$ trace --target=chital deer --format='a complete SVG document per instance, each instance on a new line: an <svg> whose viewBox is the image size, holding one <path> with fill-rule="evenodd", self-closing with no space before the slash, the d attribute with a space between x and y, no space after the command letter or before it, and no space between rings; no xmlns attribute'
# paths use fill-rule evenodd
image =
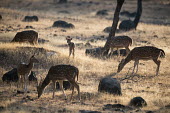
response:
<svg viewBox="0 0 170 113"><path fill-rule="evenodd" d="M118 52L118 56L120 56L120 53L119 48L125 48L126 50L127 55L130 51L129 46L132 45L132 39L130 37L126 36L115 36L117 37L113 37L109 40L111 41L106 41L108 42L105 46L103 50L111 49L111 56L113 53L113 49L116 48ZM104 50L103 52L105 52Z"/></svg>
<svg viewBox="0 0 170 113"><path fill-rule="evenodd" d="M163 58L165 57L165 52L161 49L151 46L144 46L142 47L137 47L130 51L130 52L126 58L124 59L122 59L122 60L118 66L118 68L117 72L119 73L123 68L126 64L132 60L136 61L134 63L133 73L132 71L133 75L134 73L134 71L137 66L136 72L137 74L138 68L139 60L152 60L156 63L157 67L156 72L156 77L158 74L161 61L157 59L160 57Z"/></svg>
<svg viewBox="0 0 170 113"><path fill-rule="evenodd" d="M25 31L19 32L17 33L14 38L11 42L16 42L20 43L27 42L33 45L34 45L38 44L38 33L37 32L32 30L27 30L29 31Z"/></svg>
<svg viewBox="0 0 170 113"><path fill-rule="evenodd" d="M19 79L19 83L20 83L23 88L24 86L24 92L27 92L28 79L30 74L33 67L34 62L35 63L38 63L38 61L34 56L34 54L30 59L29 64L24 64L22 63L18 65L17 70L18 75Z"/></svg>
<svg viewBox="0 0 170 113"><path fill-rule="evenodd" d="M80 101L80 91L78 83L75 80L76 76L78 81L78 76L79 72L78 68L74 67L76 66L66 65L55 65L57 66L52 66L49 70L47 75L42 83L39 83L41 84L37 87L38 95L38 99L42 94L44 89L50 82L51 80L53 84L53 96L52 96L54 99L56 87L56 81L58 81L60 86L60 88L62 91L66 99L67 99L67 97L63 89L63 82L64 80L68 80L70 83L72 87L71 86L72 90L72 93L70 101L72 100L72 97L74 92L74 88L75 86L78 92L79 99Z"/></svg>
<svg viewBox="0 0 170 113"><path fill-rule="evenodd" d="M75 45L72 41L71 43L72 37L71 39L69 35L66 39L69 47L69 57L72 53L74 59L75 46Z"/></svg>

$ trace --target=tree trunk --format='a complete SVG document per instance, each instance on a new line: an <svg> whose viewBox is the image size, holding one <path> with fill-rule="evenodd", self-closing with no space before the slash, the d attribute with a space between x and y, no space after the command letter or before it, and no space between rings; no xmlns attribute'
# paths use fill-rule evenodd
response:
<svg viewBox="0 0 170 113"><path fill-rule="evenodd" d="M124 2L124 0L117 0L117 4L116 9L114 15L112 26L112 28L110 32L104 47L104 51L108 50L109 48L110 50L110 43L111 41L109 40L113 39L111 38L115 36L115 34L117 27L119 19L119 14L122 6Z"/></svg>
<svg viewBox="0 0 170 113"><path fill-rule="evenodd" d="M138 0L137 7L137 13L134 20L135 30L139 22L140 18L142 14L142 0Z"/></svg>

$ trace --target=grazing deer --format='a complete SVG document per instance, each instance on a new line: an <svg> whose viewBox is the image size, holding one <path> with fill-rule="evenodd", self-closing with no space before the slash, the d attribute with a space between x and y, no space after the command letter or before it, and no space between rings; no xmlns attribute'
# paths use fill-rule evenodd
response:
<svg viewBox="0 0 170 113"><path fill-rule="evenodd" d="M75 45L72 41L71 43L72 37L71 39L69 35L66 39L69 47L69 57L72 53L74 59L75 46Z"/></svg>
<svg viewBox="0 0 170 113"><path fill-rule="evenodd" d="M117 37L112 37L109 42L105 45L104 50L110 49L111 49L111 56L113 53L113 49L116 48L117 48L118 54L119 57L120 55L119 47L120 48L125 48L126 50L127 55L130 51L129 46L132 45L132 39L130 37L126 36L115 36ZM106 51L102 52L104 53Z"/></svg>
<svg viewBox="0 0 170 113"><path fill-rule="evenodd" d="M123 68L126 64L132 60L136 61L134 62L134 66L132 74L133 74L136 66L137 66L136 72L137 74L138 68L139 60L152 60L156 63L157 67L156 72L156 77L158 74L161 61L157 59L160 57L163 58L165 57L165 52L161 49L151 46L144 46L142 47L137 47L130 51L130 52L126 58L124 59L122 59L122 60L118 66L118 68L117 72L119 73Z"/></svg>
<svg viewBox="0 0 170 113"><path fill-rule="evenodd" d="M32 30L27 30L29 31L25 31L19 32L17 33L14 38L11 42L16 42L20 43L27 42L33 45L38 44L38 33L37 32Z"/></svg>
<svg viewBox="0 0 170 113"><path fill-rule="evenodd" d="M33 67L33 66L34 63L38 63L38 61L34 56L34 54L30 59L29 64L24 64L22 63L18 65L17 70L18 75L19 79L19 84L20 82L23 88L24 86L24 92L27 92L28 79L30 74Z"/></svg>
<svg viewBox="0 0 170 113"><path fill-rule="evenodd" d="M64 80L68 80L70 83L72 87L71 86L72 92L72 93L70 101L72 100L72 97L74 92L74 88L75 86L78 92L79 99L80 101L80 91L78 83L75 80L75 79L77 75L77 79L78 81L78 76L79 72L78 68L74 67L76 66L66 65L55 65L57 66L52 66L49 70L49 71L46 77L42 83L39 83L41 84L37 87L38 95L38 99L42 94L44 89L50 82L51 80L53 84L53 98L54 98L56 87L56 81L58 81L60 86L60 88L62 91L66 99L67 99L67 97L63 89L63 82Z"/></svg>

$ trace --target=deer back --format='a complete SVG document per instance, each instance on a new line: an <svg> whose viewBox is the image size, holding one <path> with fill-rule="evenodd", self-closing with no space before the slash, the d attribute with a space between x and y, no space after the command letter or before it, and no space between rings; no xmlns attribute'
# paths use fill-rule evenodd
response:
<svg viewBox="0 0 170 113"><path fill-rule="evenodd" d="M143 46L141 47L137 47L135 48L130 52L132 59L145 59L143 60L148 59L157 59L157 58L161 56L159 55L163 56L162 55L164 56L165 54L163 50L163 53L161 49L151 46ZM163 54L161 54L162 52Z"/></svg>
<svg viewBox="0 0 170 113"><path fill-rule="evenodd" d="M28 42L34 44L34 43L38 43L38 33L32 30L28 30L30 31L25 31L19 32L17 33L12 41L13 42Z"/></svg>
<svg viewBox="0 0 170 113"><path fill-rule="evenodd" d="M110 46L115 47L127 47L131 45L132 43L132 39L130 37L126 36L115 36L117 37L113 37L111 41Z"/></svg>
<svg viewBox="0 0 170 113"><path fill-rule="evenodd" d="M52 66L49 71L47 77L48 75L50 79L53 80L64 80L69 78L70 79L75 79L76 75L78 78L78 74L79 72L77 67L69 65L55 65L57 66Z"/></svg>

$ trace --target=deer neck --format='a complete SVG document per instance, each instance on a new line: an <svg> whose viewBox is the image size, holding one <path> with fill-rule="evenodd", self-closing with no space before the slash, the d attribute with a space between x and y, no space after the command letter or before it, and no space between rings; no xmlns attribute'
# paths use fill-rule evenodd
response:
<svg viewBox="0 0 170 113"><path fill-rule="evenodd" d="M126 56L125 60L123 64L125 65L132 60L131 53L129 53L127 57Z"/></svg>
<svg viewBox="0 0 170 113"><path fill-rule="evenodd" d="M142 14L142 0L138 0L137 7L137 11L134 21L135 28L136 28L139 22L140 18Z"/></svg>
<svg viewBox="0 0 170 113"><path fill-rule="evenodd" d="M40 86L40 91L43 92L44 88L50 83L50 79L48 75L46 77Z"/></svg>
<svg viewBox="0 0 170 113"><path fill-rule="evenodd" d="M33 68L33 64L34 64L32 60L31 59L28 65L28 68L32 69Z"/></svg>

